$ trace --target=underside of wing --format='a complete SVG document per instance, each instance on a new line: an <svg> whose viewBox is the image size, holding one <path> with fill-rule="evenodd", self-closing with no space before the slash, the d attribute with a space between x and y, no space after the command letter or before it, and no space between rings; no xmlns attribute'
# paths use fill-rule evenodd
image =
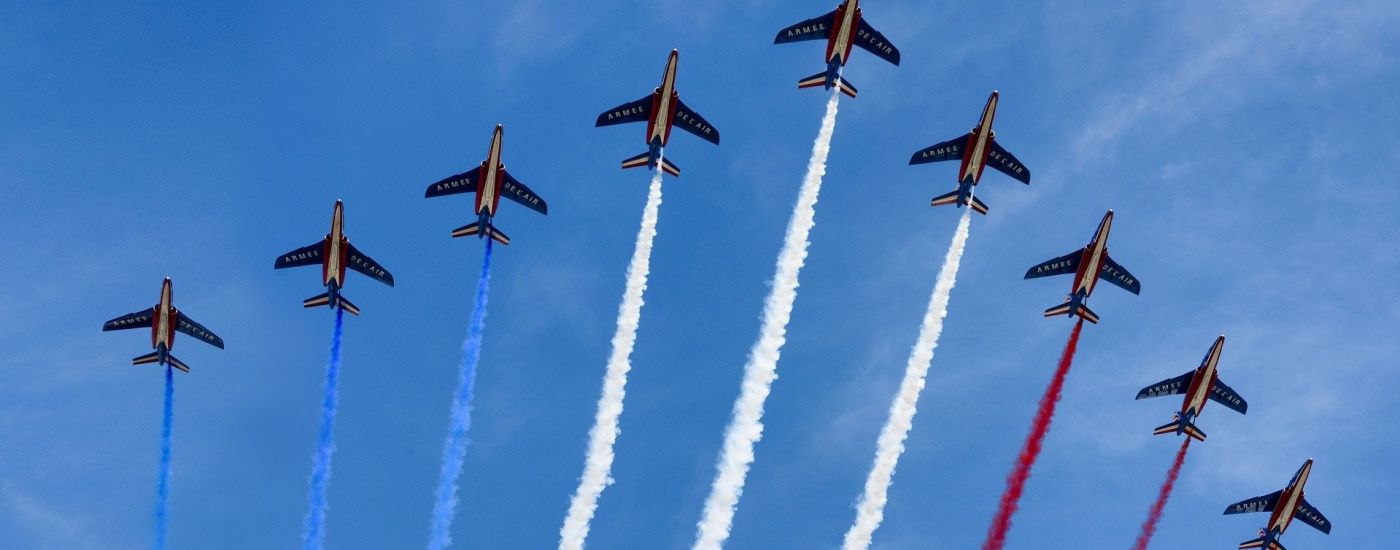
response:
<svg viewBox="0 0 1400 550"><path fill-rule="evenodd" d="M720 137L718 130L707 121L678 98L677 97L674 125L718 146Z"/></svg>
<svg viewBox="0 0 1400 550"><path fill-rule="evenodd" d="M1029 186L1031 178L1030 171L1017 159L1009 152L1004 149L993 139L990 144L991 148L988 154L988 165L997 170Z"/></svg>
<svg viewBox="0 0 1400 550"><path fill-rule="evenodd" d="M144 310L128 314L115 318L104 323L103 330L108 331L141 328L151 328L154 317L154 307Z"/></svg>
<svg viewBox="0 0 1400 550"><path fill-rule="evenodd" d="M1082 250L1077 250L1066 255L1048 260L1030 268L1025 275L1024 279L1030 279L1057 275L1072 274L1077 272L1078 264L1082 256Z"/></svg>
<svg viewBox="0 0 1400 550"><path fill-rule="evenodd" d="M823 15L805 20L779 31L773 43L778 44L812 40L829 39L834 22L835 11Z"/></svg>
<svg viewBox="0 0 1400 550"><path fill-rule="evenodd" d="M1151 398L1169 395L1176 395L1186 393L1195 372L1194 370L1177 377L1167 379L1144 388L1138 393L1135 399L1142 399Z"/></svg>
<svg viewBox="0 0 1400 550"><path fill-rule="evenodd" d="M914 153L908 164L913 165L961 159L968 141L970 133L956 138L927 147Z"/></svg>
<svg viewBox="0 0 1400 550"><path fill-rule="evenodd" d="M357 249L351 243L348 247L347 267L389 286L394 286L394 280L392 274L372 259Z"/></svg>
<svg viewBox="0 0 1400 550"><path fill-rule="evenodd" d="M222 339L210 330L193 320L181 312L179 314L176 328L178 331L199 339L221 349L225 347Z"/></svg>
<svg viewBox="0 0 1400 550"><path fill-rule="evenodd" d="M1103 266L1098 275L1100 279L1108 282L1135 294L1140 294L1141 287L1140 281L1105 253L1103 260Z"/></svg>
<svg viewBox="0 0 1400 550"><path fill-rule="evenodd" d="M621 124L646 121L651 114L652 96L650 94L638 100L624 104L604 112L598 116L595 126L600 127Z"/></svg>
<svg viewBox="0 0 1400 550"><path fill-rule="evenodd" d="M425 198L429 198L455 194L477 192L478 180L480 171L477 167L463 173L450 176L430 185L425 192Z"/></svg>
<svg viewBox="0 0 1400 550"><path fill-rule="evenodd" d="M506 171L502 171L504 178L504 183L502 187L502 196L538 212L542 214L547 214L547 203L541 198L521 182L517 180Z"/></svg>
<svg viewBox="0 0 1400 550"><path fill-rule="evenodd" d="M1248 405L1245 399L1222 381L1217 378L1209 394L1208 398L1242 414L1246 414Z"/></svg>
<svg viewBox="0 0 1400 550"><path fill-rule="evenodd" d="M322 257L324 249L324 240L322 240L279 256L274 265L274 269L278 269L314 265L320 265L322 262Z"/></svg>
<svg viewBox="0 0 1400 550"><path fill-rule="evenodd" d="M900 51L892 44L879 32L872 27L865 19L861 19L854 44L897 66L900 64Z"/></svg>
<svg viewBox="0 0 1400 550"><path fill-rule="evenodd" d="M1238 502L1227 507L1224 513L1226 515L1246 513L1265 512L1272 512L1278 501L1282 492L1281 490L1269 494L1251 498Z"/></svg>
<svg viewBox="0 0 1400 550"><path fill-rule="evenodd" d="M1330 534L1331 524L1324 515L1304 498L1299 502L1294 514L1294 518L1317 529L1326 534Z"/></svg>

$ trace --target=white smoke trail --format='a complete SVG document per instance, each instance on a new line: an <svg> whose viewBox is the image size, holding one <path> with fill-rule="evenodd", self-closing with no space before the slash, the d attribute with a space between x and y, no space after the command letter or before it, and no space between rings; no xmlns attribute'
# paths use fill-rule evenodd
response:
<svg viewBox="0 0 1400 550"><path fill-rule="evenodd" d="M614 445L620 432L619 418L622 411L628 372L631 368L630 357L634 347L649 270L649 264L662 196L662 172L659 161L652 178L632 259L628 269L624 295L619 310L615 334L612 339L612 351L607 364L602 395L598 403L594 424L590 431L585 467L560 533L560 549L582 550L601 492L613 482L610 472L614 459Z"/></svg>
<svg viewBox="0 0 1400 550"><path fill-rule="evenodd" d="M955 284L960 262L969 234L971 208L966 208L959 222L941 268L915 344L911 350L903 380L890 408L889 417L879 436L874 462L866 481L863 495L857 506L856 519L844 537L843 550L864 550L870 546L873 534L882 521L893 474L913 422L920 393L925 386L925 381L947 314L951 290Z"/></svg>
<svg viewBox="0 0 1400 550"><path fill-rule="evenodd" d="M759 337L751 351L746 366L740 395L735 403L710 493L706 501L693 548L697 550L719 550L729 535L733 518L749 467L754 459L754 446L761 437L763 408L777 374L776 370L799 283L799 274L805 260L817 202L836 120L839 91L834 89L828 103L778 259L770 293L765 301Z"/></svg>

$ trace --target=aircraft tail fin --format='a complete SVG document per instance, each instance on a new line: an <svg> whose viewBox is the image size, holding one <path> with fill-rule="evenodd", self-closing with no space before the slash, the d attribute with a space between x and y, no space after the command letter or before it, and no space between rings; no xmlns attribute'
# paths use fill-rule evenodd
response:
<svg viewBox="0 0 1400 550"><path fill-rule="evenodd" d="M1044 313L1044 317L1051 317L1059 315L1066 315L1073 316L1077 315L1088 322L1097 324L1099 320L1098 316L1084 304L1080 303L1071 311L1072 304L1068 302L1046 309Z"/></svg>
<svg viewBox="0 0 1400 550"><path fill-rule="evenodd" d="M455 238L476 235L483 237L488 236L503 245L508 245L510 240L508 236L493 225L486 225L483 232L481 222L476 222L454 229L451 236Z"/></svg>
<svg viewBox="0 0 1400 550"><path fill-rule="evenodd" d="M624 169L644 167L651 168L652 156L650 152L645 152L622 161L621 167ZM660 160L660 168L669 175L676 177L680 177L680 169L668 159L663 156Z"/></svg>
<svg viewBox="0 0 1400 550"><path fill-rule="evenodd" d="M335 304L332 304L329 293L323 293L307 299L303 302L304 308L324 307L338 307L353 315L360 315L360 309L342 295L337 294Z"/></svg>
<svg viewBox="0 0 1400 550"><path fill-rule="evenodd" d="M1264 536L1241 543L1238 548L1242 550L1247 549L1282 550L1287 550L1284 546L1276 540L1269 540L1266 542Z"/></svg>
<svg viewBox="0 0 1400 550"><path fill-rule="evenodd" d="M800 80L797 85L799 89L820 87L827 88L831 87L828 71L824 71ZM839 88L842 93L854 99L858 92L854 85L842 77L836 76L834 84Z"/></svg>
<svg viewBox="0 0 1400 550"><path fill-rule="evenodd" d="M1203 442L1207 437L1205 433L1192 423L1180 420L1175 420L1171 422L1155 428L1153 432L1154 435L1162 435L1171 434L1184 433L1189 437Z"/></svg>
<svg viewBox="0 0 1400 550"><path fill-rule="evenodd" d="M935 197L931 200L930 206L956 205L960 207L964 204L961 200L960 190L954 190L954 191ZM968 204L973 210L985 216L990 208L984 202L972 195Z"/></svg>

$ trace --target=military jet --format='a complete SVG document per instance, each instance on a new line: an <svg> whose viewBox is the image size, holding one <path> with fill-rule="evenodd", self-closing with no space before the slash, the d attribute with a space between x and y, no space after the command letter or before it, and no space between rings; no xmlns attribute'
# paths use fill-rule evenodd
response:
<svg viewBox="0 0 1400 550"><path fill-rule="evenodd" d="M1222 334L1210 348L1199 367L1178 377L1167 379L1142 389L1135 399L1141 399L1180 394L1185 394L1181 410L1175 414L1173 421L1155 428L1153 434L1158 435L1173 433L1177 435L1185 434L1194 439L1204 441L1207 437L1193 422L1201 413L1208 399L1218 402L1241 414L1247 414L1248 403L1218 377L1218 366L1225 338Z"/></svg>
<svg viewBox="0 0 1400 550"><path fill-rule="evenodd" d="M955 204L959 207L968 206L985 216L989 207L973 195L973 189L979 182L984 170L988 165L1029 186L1031 175L1029 170L1009 152L1004 149L997 143L992 126L999 97L998 91L993 91L988 99L978 124L967 134L915 152L908 163L914 165L953 160L960 160L958 188L952 192L932 198L931 206Z"/></svg>
<svg viewBox="0 0 1400 550"><path fill-rule="evenodd" d="M1313 463L1313 459L1308 459L1293 477L1283 490L1245 500L1231 505L1225 510L1224 515L1257 512L1272 512L1266 527L1259 530L1259 537L1240 544L1238 548L1244 549L1286 550L1278 540L1295 518L1325 534L1330 534L1331 524L1322 514L1304 498L1304 487L1308 479Z"/></svg>
<svg viewBox="0 0 1400 550"><path fill-rule="evenodd" d="M311 297L303 302L304 307L309 308L323 306L342 309L354 315L359 315L360 309L344 297L342 293L348 268L392 287L394 283L393 276L386 269L353 246L343 234L343 202L337 199L334 208L330 233L320 241L292 251L277 258L273 269L320 265L322 269L322 281L328 292Z"/></svg>
<svg viewBox="0 0 1400 550"><path fill-rule="evenodd" d="M827 66L826 70L798 81L798 88L813 88L821 85L826 91L836 86L843 93L853 98L857 96L857 89L839 74L849 59L853 46L858 46L897 66L900 62L900 51L863 19L863 13L859 5L859 0L845 0L832 12L810 19L805 20L780 31L775 38L774 44L826 39L827 43L825 59Z"/></svg>
<svg viewBox="0 0 1400 550"><path fill-rule="evenodd" d="M474 235L483 238L488 236L504 245L509 245L510 238L494 226L492 221L499 205L499 200L503 196L542 214L547 214L547 205L545 201L506 171L501 159L503 128L498 124L494 131L487 158L478 167L444 179L429 186L425 193L425 198L472 192L476 198L474 213L478 215L478 221L453 230L453 238Z"/></svg>
<svg viewBox="0 0 1400 550"><path fill-rule="evenodd" d="M648 151L622 161L622 169L645 166L651 169L659 168L674 177L680 176L680 169L662 154L663 148L667 145L671 131L676 122L680 122L679 127L718 146L720 133L704 118L681 101L675 87L678 51L673 49L670 53L661 84L650 94L640 99L618 106L599 115L595 127L647 121L646 136Z"/></svg>
<svg viewBox="0 0 1400 550"><path fill-rule="evenodd" d="M1086 300L1092 293L1098 280L1102 279L1135 294L1140 294L1140 281L1110 257L1106 248L1114 211L1109 210L1102 220L1088 245L1067 255L1052 259L1030 268L1023 278L1028 279L1067 274L1075 274L1072 289L1064 304L1048 308L1044 313L1045 317L1060 315L1077 316L1092 323L1098 323L1099 317L1084 304Z"/></svg>
<svg viewBox="0 0 1400 550"><path fill-rule="evenodd" d="M103 327L104 331L144 328L150 328L152 332L152 345L154 352L133 358L133 365L155 363L161 366L169 366L184 372L190 372L189 366L172 355L169 351L173 348L176 332L182 332L221 349L225 347L223 340L211 331L188 317L173 306L172 280L167 276L163 282L159 301L154 307L118 317L106 322Z"/></svg>

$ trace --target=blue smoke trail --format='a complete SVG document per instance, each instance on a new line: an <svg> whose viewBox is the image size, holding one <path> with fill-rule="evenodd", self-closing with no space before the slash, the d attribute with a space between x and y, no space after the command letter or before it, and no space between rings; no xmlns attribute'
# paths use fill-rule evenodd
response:
<svg viewBox="0 0 1400 550"><path fill-rule="evenodd" d="M471 314L467 338L463 344L463 355L459 373L459 384L454 396L449 431L444 447L439 481L436 489L428 549L440 550L451 545L450 527L455 514L458 501L457 482L462 470L471 418L471 405L477 366L479 362L490 278L492 243L489 237L486 241L484 256L475 296L474 308Z"/></svg>
<svg viewBox="0 0 1400 550"><path fill-rule="evenodd" d="M318 550L322 549L325 532L326 491L330 473L331 456L334 450L333 429L337 405L337 388L341 357L341 348L344 310L338 307L335 310L335 320L328 362L320 427L310 483L309 510L304 522L304 548L308 550Z"/></svg>
<svg viewBox="0 0 1400 550"><path fill-rule="evenodd" d="M153 549L162 550L166 547L166 537L168 529L168 515L169 481L171 466L172 427L173 415L173 369L167 365L165 373L163 420L161 432L160 453L157 481L157 492L155 508L155 536L153 544Z"/></svg>

